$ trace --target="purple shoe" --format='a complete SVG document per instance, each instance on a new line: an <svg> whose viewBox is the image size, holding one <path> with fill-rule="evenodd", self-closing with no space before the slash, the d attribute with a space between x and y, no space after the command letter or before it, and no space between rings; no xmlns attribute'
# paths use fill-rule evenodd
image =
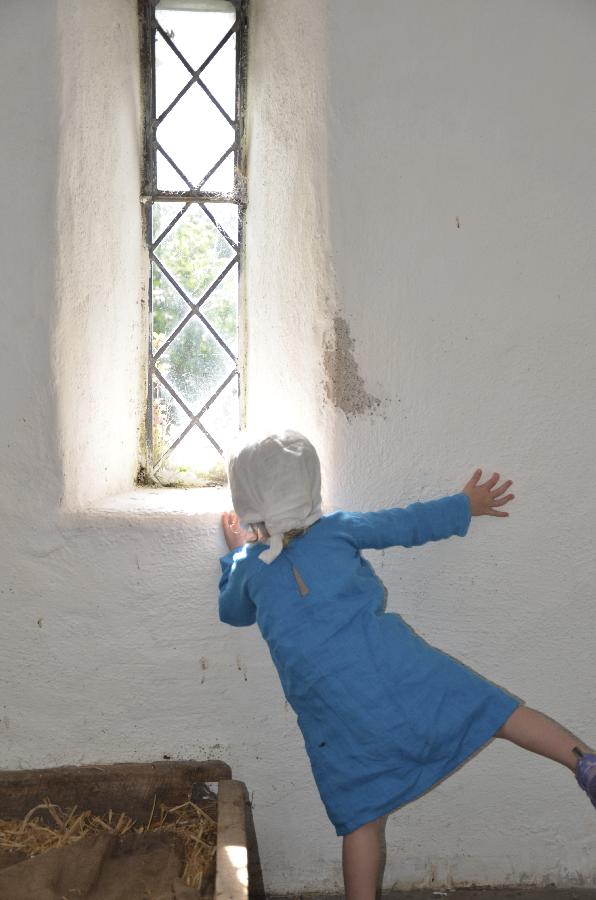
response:
<svg viewBox="0 0 596 900"><path fill-rule="evenodd" d="M579 757L576 764L576 778L581 788L586 792L594 807L596 808L596 754L586 754Z"/></svg>

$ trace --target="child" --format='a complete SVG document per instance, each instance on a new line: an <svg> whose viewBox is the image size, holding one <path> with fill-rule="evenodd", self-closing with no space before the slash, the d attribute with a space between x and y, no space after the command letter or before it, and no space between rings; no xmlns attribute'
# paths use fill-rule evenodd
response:
<svg viewBox="0 0 596 900"><path fill-rule="evenodd" d="M596 756L584 743L546 716L520 705L519 700L419 638L396 613L384 613L383 587L360 551L395 546L408 547L467 533L471 516L508 516L501 508L512 500L511 481L500 482L497 473L482 485L478 469L460 493L433 501L368 513L321 513L320 468L316 450L302 434L285 431L245 445L229 462L229 479L235 512L221 517L225 539L231 552L221 559L219 609L222 622L243 627L257 622L269 648L287 699L296 713L319 792L338 835L343 836L343 869L347 900L374 900L380 861L380 827L386 814L423 794L496 735L568 766L596 806ZM253 538L241 529L240 523L252 529Z"/></svg>

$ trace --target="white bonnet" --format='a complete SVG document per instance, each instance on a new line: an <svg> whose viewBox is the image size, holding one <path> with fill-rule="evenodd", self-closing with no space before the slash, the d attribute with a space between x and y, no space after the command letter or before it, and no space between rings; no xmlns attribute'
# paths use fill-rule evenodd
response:
<svg viewBox="0 0 596 900"><path fill-rule="evenodd" d="M263 522L270 536L269 549L260 554L260 558L269 565L283 550L282 535L291 530L308 527L321 517L321 485L320 464L315 448L305 436L295 431L284 431L246 442L230 455L228 463L229 479L234 509L243 526Z"/></svg>

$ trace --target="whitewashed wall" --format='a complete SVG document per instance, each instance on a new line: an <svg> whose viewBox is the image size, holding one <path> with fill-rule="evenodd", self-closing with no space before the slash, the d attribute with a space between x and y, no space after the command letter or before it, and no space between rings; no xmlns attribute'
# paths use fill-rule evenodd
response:
<svg viewBox="0 0 596 900"><path fill-rule="evenodd" d="M289 422L311 433L321 448L328 506L374 507L457 489L476 464L515 477L518 499L510 521L475 521L466 541L374 555L391 601L424 636L596 742L594 667L594 391L596 111L594 107L596 7L579 0L397 0L363 4L348 0L253 0L249 129L251 189L249 224L248 410L250 421ZM6 210L1 220L3 451L0 533L0 766L23 767L83 762L215 756L227 760L251 791L266 880L270 890L334 889L341 885L339 846L316 794L297 729L256 629L232 630L220 625L216 613L221 495L188 495L105 498L131 481L138 419L133 413L142 349L135 5L134 1L11 0L0 11L0 68L13 87L4 97L0 182ZM480 883L596 884L594 814L566 771L514 748L495 743L439 788L389 821L386 885ZM117 426L106 423L112 405Z"/></svg>
<svg viewBox="0 0 596 900"><path fill-rule="evenodd" d="M596 353L595 161L596 111L592 87L596 77L596 5L550 0L433 0L363 4L339 1L328 3L330 239L336 265L338 298L356 341L356 354L370 392L383 400L383 417L341 424L335 433L333 502L371 505L431 495L460 485L477 464L514 478L517 498L510 520L475 520L468 540L384 557L381 570L396 608L428 639L596 742L595 664L589 637L596 625L594 532L596 489L591 476L596 443ZM390 822L387 882L436 878L442 881L596 881L594 812L563 769L498 742L435 792Z"/></svg>

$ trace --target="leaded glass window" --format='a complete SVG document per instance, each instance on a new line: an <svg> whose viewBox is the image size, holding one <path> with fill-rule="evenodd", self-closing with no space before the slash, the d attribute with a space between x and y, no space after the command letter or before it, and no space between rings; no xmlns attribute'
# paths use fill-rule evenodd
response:
<svg viewBox="0 0 596 900"><path fill-rule="evenodd" d="M240 392L238 332L242 299L239 294L246 184L243 133L245 89L247 0L141 0L145 110L144 197L151 270L149 278L150 344L146 427L148 480L162 484L210 484L223 480L222 449L239 428Z"/></svg>

